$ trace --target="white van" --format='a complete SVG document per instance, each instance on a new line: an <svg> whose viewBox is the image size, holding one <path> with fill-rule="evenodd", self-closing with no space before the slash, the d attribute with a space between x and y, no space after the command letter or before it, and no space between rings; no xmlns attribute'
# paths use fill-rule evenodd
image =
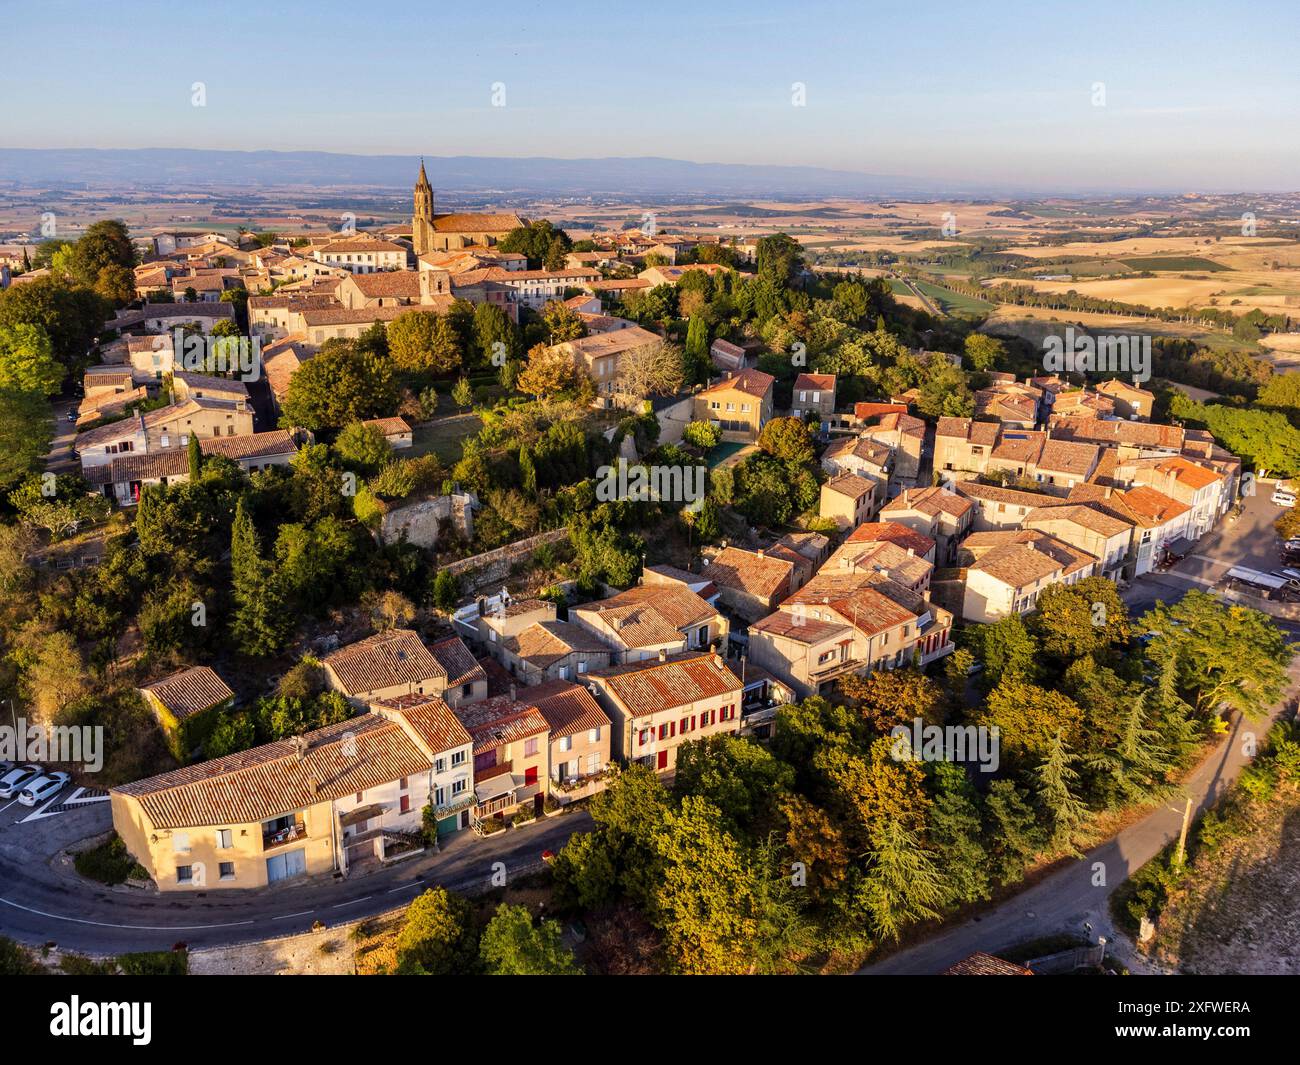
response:
<svg viewBox="0 0 1300 1065"><path fill-rule="evenodd" d="M1272 503L1279 506L1287 508L1291 508L1295 506L1297 499L1296 495L1289 489L1279 486L1274 492L1271 498Z"/></svg>

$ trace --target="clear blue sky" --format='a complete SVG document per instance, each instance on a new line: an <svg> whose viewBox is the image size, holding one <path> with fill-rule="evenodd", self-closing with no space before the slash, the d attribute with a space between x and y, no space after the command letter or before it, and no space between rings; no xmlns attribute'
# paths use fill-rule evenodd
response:
<svg viewBox="0 0 1300 1065"><path fill-rule="evenodd" d="M676 0L470 4L364 2L248 3L0 0L0 30L8 72L0 144L7 147L201 147L443 155L664 156L710 162L797 163L884 174L1047 185L1230 189L1293 189L1300 185L1300 66L1295 56L1300 3L1057 2L844 2ZM191 107L191 84L206 83L207 107ZM790 104L794 82L806 84L806 107ZM505 84L506 107L490 106L495 82ZM1092 105L1096 82L1105 83L1105 107Z"/></svg>

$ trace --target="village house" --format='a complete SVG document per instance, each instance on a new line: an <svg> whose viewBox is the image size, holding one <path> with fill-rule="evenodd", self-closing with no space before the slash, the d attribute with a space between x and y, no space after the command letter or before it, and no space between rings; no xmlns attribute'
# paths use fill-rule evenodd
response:
<svg viewBox="0 0 1300 1065"><path fill-rule="evenodd" d="M291 878L351 870L417 850L422 811L432 795L435 760L464 749L462 733L449 737L458 746L447 750L437 738L450 728L427 728L397 710L390 716L372 712L297 736L113 788L110 793L114 830L162 892L264 887Z"/></svg>
<svg viewBox="0 0 1300 1065"><path fill-rule="evenodd" d="M925 421L904 412L889 411L870 418L860 431L860 438L889 449L891 463L890 486L916 487L920 474L926 431Z"/></svg>
<svg viewBox="0 0 1300 1065"><path fill-rule="evenodd" d="M1188 530L1185 534L1189 539L1198 539L1214 525L1221 514L1228 509L1232 501L1227 491L1227 478L1224 474L1181 456L1175 456L1163 459L1134 460L1130 465L1118 467L1117 476L1135 485L1147 485L1188 506L1190 510L1187 520Z"/></svg>
<svg viewBox="0 0 1300 1065"><path fill-rule="evenodd" d="M555 349L572 359L576 366L590 377L599 395L605 397L632 396L622 376L622 362L633 352L662 345L663 337L637 326L595 334L554 345Z"/></svg>
<svg viewBox="0 0 1300 1065"><path fill-rule="evenodd" d="M1043 442L1030 471L1034 479L1043 486L1044 491L1059 495L1066 495L1077 485L1086 482L1097 467L1101 450L1095 444L1048 439Z"/></svg>
<svg viewBox="0 0 1300 1065"><path fill-rule="evenodd" d="M818 516L834 521L838 530L843 531L873 519L877 507L876 484L872 481L852 473L844 473L821 485Z"/></svg>
<svg viewBox="0 0 1300 1065"><path fill-rule="evenodd" d="M570 620L613 649L611 662L619 664L654 658L660 654L710 648L724 643L729 629L727 619L710 603L685 588L667 584L643 584L618 593L608 598L569 609Z"/></svg>
<svg viewBox="0 0 1300 1065"><path fill-rule="evenodd" d="M312 258L328 266L340 268L352 273L363 274L389 270L406 269L408 257L407 249L399 244L362 234L344 236L312 251Z"/></svg>
<svg viewBox="0 0 1300 1065"><path fill-rule="evenodd" d="M836 377L832 374L800 373L795 379L792 396L791 415L802 419L809 415L815 416L816 423L822 432L828 431L836 408Z"/></svg>
<svg viewBox="0 0 1300 1065"><path fill-rule="evenodd" d="M402 416L389 417L365 420L362 424L379 430L390 447L395 450L407 449L413 446L413 428Z"/></svg>
<svg viewBox="0 0 1300 1065"><path fill-rule="evenodd" d="M1132 545L1134 525L1091 505L1082 503L1037 508L1029 512L1024 519L1023 528L1044 532L1098 559L1097 574L1113 581L1119 580L1128 562Z"/></svg>
<svg viewBox="0 0 1300 1065"><path fill-rule="evenodd" d="M186 482L189 478L188 449L171 448L164 451L123 453L112 456L109 461L83 469L83 474L89 486L116 501L119 506L137 505L144 487ZM293 436L287 429L230 437L200 439L200 448L202 456L218 455L236 462L247 475L273 466L287 466L299 450Z"/></svg>
<svg viewBox="0 0 1300 1065"><path fill-rule="evenodd" d="M593 694L612 722L612 754L630 763L643 765L662 773L675 771L680 744L722 733L735 733L739 727L743 685L720 656L709 652L688 652L610 668L590 675Z"/></svg>
<svg viewBox="0 0 1300 1065"><path fill-rule="evenodd" d="M1045 533L1029 530L971 533L961 545L964 558L962 616L967 622L990 624L1012 614L1026 614L1035 609L1040 591L1053 584L1072 584L1097 572L1098 558Z"/></svg>
<svg viewBox="0 0 1300 1065"><path fill-rule="evenodd" d="M592 794L594 779L602 776L610 765L612 724L589 690L582 685L559 680L552 680L528 690L527 695L545 719L549 730L549 756L551 793L562 803Z"/></svg>
<svg viewBox="0 0 1300 1065"><path fill-rule="evenodd" d="M900 523L892 521L860 524L844 540L843 545L888 542L933 565L936 547L935 540Z"/></svg>
<svg viewBox="0 0 1300 1065"><path fill-rule="evenodd" d="M974 508L971 501L941 487L934 487L906 490L880 510L881 520L901 524L934 540L936 545L935 562L936 566L950 566L956 558L957 546L969 530L973 519Z"/></svg>
<svg viewBox="0 0 1300 1065"><path fill-rule="evenodd" d="M694 403L695 419L701 421L713 421L719 425L724 440L751 442L756 440L761 430L773 416L774 377L753 368L740 371L709 386L696 395Z"/></svg>
<svg viewBox="0 0 1300 1065"><path fill-rule="evenodd" d="M783 602L778 610L749 627L749 659L790 687L798 699L831 690L840 676L850 673L865 675L878 668L891 669L915 660L922 666L950 652L952 615L910 589L868 566L841 565L833 556L806 587Z"/></svg>
<svg viewBox="0 0 1300 1065"><path fill-rule="evenodd" d="M720 338L714 340L710 347L710 357L713 366L725 374L735 373L745 367L746 354L744 348L724 339Z"/></svg>
<svg viewBox="0 0 1300 1065"><path fill-rule="evenodd" d="M173 756L180 762L186 761L194 750L201 745L207 733L219 718L209 711L230 709L236 695L213 670L203 665L181 670L138 689L144 701L158 721Z"/></svg>
<svg viewBox="0 0 1300 1065"><path fill-rule="evenodd" d="M1124 491L1117 491L1107 500L1135 522L1134 575L1140 576L1153 570L1163 561L1167 552L1182 540L1190 539L1190 523L1191 507L1154 488L1143 485Z"/></svg>
<svg viewBox="0 0 1300 1065"><path fill-rule="evenodd" d="M800 568L794 560L764 550L756 552L728 545L722 549L702 571L701 576L708 579L718 590L721 601L735 616L747 622L766 616L801 585Z"/></svg>
<svg viewBox="0 0 1300 1065"><path fill-rule="evenodd" d="M894 451L886 444L877 442L866 436L844 436L833 439L822 454L821 467L833 477L850 474L865 478L877 486L877 498L883 501L894 478Z"/></svg>
<svg viewBox="0 0 1300 1065"><path fill-rule="evenodd" d="M1096 387L1097 392L1113 400L1115 414L1119 417L1132 420L1147 420L1152 416L1155 399L1154 393L1123 380L1116 378L1099 383Z"/></svg>
<svg viewBox="0 0 1300 1065"><path fill-rule="evenodd" d="M534 814L542 813L550 778L550 752L549 725L540 710L527 698L519 700L513 691L507 695L494 696L456 709L455 714L472 738L475 803L470 809L470 826L482 834L486 820L502 821L524 804L531 804Z"/></svg>
<svg viewBox="0 0 1300 1065"><path fill-rule="evenodd" d="M975 508L971 528L975 532L995 531L1021 528L1028 513L1036 509L1067 504L1067 499L1036 491L1026 491L985 484L977 480L955 482L954 489L959 495L971 500Z"/></svg>
<svg viewBox="0 0 1300 1065"><path fill-rule="evenodd" d="M430 786L426 804L431 808L437 839L442 839L470 826L470 806L474 802L472 738L444 700L436 696L413 694L372 701L369 705L371 713L399 723L408 731L431 760ZM348 839L354 851L370 828L363 824L381 812L363 807L364 796L353 796L353 803L344 818L352 832ZM410 813L413 797L409 795L404 800L400 788L396 797L396 813L403 817Z"/></svg>
<svg viewBox="0 0 1300 1065"><path fill-rule="evenodd" d="M345 646L325 657L321 663L331 686L357 705L404 695L437 695L454 708L486 697L487 677L459 637L448 637L426 646L417 633L408 629L392 629Z"/></svg>

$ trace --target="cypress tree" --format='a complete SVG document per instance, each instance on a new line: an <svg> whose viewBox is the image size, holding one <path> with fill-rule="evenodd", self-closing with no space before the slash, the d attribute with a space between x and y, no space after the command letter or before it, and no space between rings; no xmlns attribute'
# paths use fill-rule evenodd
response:
<svg viewBox="0 0 1300 1065"><path fill-rule="evenodd" d="M234 608L231 623L232 634L239 649L247 654L260 657L274 654L282 648L288 629L286 610L270 562L262 558L256 531L241 497L237 504L231 535L231 562Z"/></svg>

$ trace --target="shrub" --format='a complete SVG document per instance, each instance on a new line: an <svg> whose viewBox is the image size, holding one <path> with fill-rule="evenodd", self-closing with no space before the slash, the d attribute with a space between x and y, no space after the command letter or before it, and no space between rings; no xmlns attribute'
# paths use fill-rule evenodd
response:
<svg viewBox="0 0 1300 1065"><path fill-rule="evenodd" d="M184 948L170 951L160 951L129 953L118 957L117 964L125 975L161 976L176 976L188 974L188 953Z"/></svg>
<svg viewBox="0 0 1300 1065"><path fill-rule="evenodd" d="M100 845L77 854L73 864L79 874L110 886L120 884L131 878L148 879L147 871L140 867L129 854L123 841L114 833L110 838Z"/></svg>

